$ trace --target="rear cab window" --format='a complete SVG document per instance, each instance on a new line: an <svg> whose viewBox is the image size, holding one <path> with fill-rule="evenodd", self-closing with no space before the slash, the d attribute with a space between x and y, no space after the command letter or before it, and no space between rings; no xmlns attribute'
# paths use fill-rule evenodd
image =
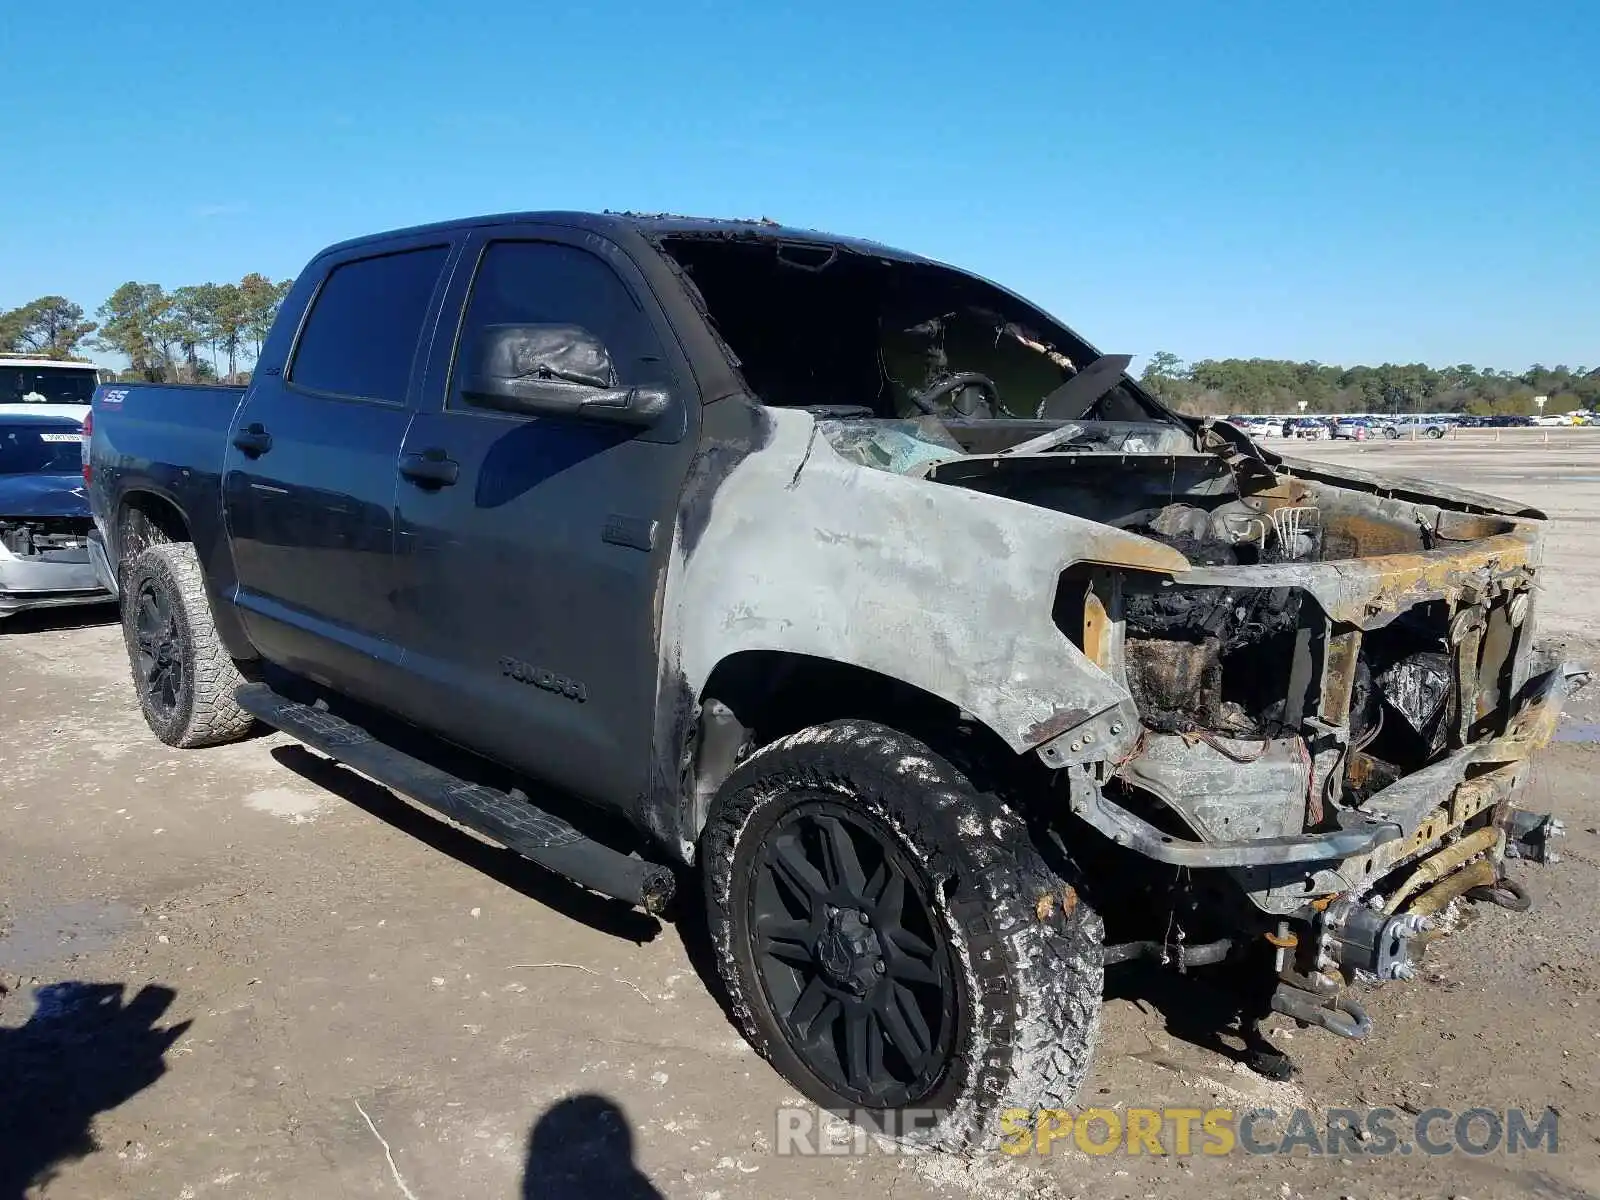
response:
<svg viewBox="0 0 1600 1200"><path fill-rule="evenodd" d="M335 267L319 289L297 343L289 371L289 384L299 389L336 397L396 405L404 405L421 332L450 251L442 244L347 261Z"/></svg>
<svg viewBox="0 0 1600 1200"><path fill-rule="evenodd" d="M91 367L54 367L42 364L20 364L0 362L0 403L26 403L89 404L98 380L98 372Z"/></svg>

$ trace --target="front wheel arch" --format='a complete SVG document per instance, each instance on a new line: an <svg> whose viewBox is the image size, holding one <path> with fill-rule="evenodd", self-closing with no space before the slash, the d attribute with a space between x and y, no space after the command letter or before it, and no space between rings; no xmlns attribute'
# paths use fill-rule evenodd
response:
<svg viewBox="0 0 1600 1200"><path fill-rule="evenodd" d="M728 655L713 670L697 699L701 723L681 760L690 763L683 828L691 841L699 838L706 821L710 797L745 756L791 733L843 719L870 721L921 740L980 779L982 787L1035 766L1032 755L1017 755L996 731L949 700L891 676L846 662L784 651L750 650ZM739 728L735 736L717 739L710 729L722 717L718 706L731 713Z"/></svg>

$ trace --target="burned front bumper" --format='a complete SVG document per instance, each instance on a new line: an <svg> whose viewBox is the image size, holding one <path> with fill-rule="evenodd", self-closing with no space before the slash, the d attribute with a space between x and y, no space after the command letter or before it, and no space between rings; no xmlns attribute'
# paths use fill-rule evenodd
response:
<svg viewBox="0 0 1600 1200"><path fill-rule="evenodd" d="M1085 577L1081 616L1066 624L1092 662L1128 687L1131 699L1038 746L1039 758L1068 777L1070 810L1116 843L1158 863L1230 871L1252 904L1268 915L1302 915L1319 899L1387 885L1385 877L1470 825L1502 824L1527 775L1527 759L1551 738L1567 691L1584 675L1575 665L1538 664L1533 606L1543 532L1535 521L1482 517L1406 504L1383 509L1389 517L1427 515L1436 547L1424 552L1194 569L1164 580L1107 571ZM1396 529L1360 513L1330 527L1357 555L1384 548ZM1268 630L1271 640L1228 652L1229 620Z"/></svg>
<svg viewBox="0 0 1600 1200"><path fill-rule="evenodd" d="M1303 905L1310 896L1359 891L1486 811L1507 809L1526 780L1528 758L1551 740L1569 691L1588 679L1588 670L1572 662L1543 671L1525 685L1505 733L1467 746L1373 794L1360 806L1337 810L1335 830L1204 840L1179 837L1111 800L1087 778L1069 794L1073 812L1116 843L1159 862L1194 868L1235 869L1245 890L1283 912ZM1176 737L1157 746L1184 745L1184 752L1239 776L1246 766L1269 770L1274 747L1247 765L1226 757L1231 745L1187 744ZM1218 805L1220 781L1203 793L1213 802L1208 809L1203 799L1190 807L1198 824L1207 825L1209 813L1245 809L1237 799ZM1135 776L1148 786L1160 786L1148 766L1152 753L1147 747L1142 759L1147 773ZM1285 772L1286 786L1306 786L1305 771ZM1292 756L1285 747L1277 755L1279 760ZM1204 767L1188 763L1190 774Z"/></svg>

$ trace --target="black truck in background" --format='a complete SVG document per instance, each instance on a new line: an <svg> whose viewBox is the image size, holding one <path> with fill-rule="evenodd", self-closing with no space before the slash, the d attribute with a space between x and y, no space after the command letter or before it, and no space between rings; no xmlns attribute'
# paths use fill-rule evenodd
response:
<svg viewBox="0 0 1600 1200"><path fill-rule="evenodd" d="M1349 984L1407 977L1439 895L1423 879L1512 901L1505 846L1533 855L1557 827L1513 806L1576 670L1536 661L1531 607L1543 541L1541 514L1489 497L1282 460L1226 426L1175 415L1075 333L1020 297L963 272L880 245L756 223L553 212L467 220L364 238L322 251L296 279L245 389L109 384L95 394L88 464L96 568L118 594L138 698L152 731L172 746L214 745L269 724L590 889L662 912L682 874L697 869L728 1005L750 1042L808 1097L901 1135L951 1147L994 1139L1001 1110L1067 1106L1091 1061L1105 963L1144 956L1186 968L1229 961L1258 981L1251 1028L1272 1008L1347 1037L1371 1028Z"/></svg>

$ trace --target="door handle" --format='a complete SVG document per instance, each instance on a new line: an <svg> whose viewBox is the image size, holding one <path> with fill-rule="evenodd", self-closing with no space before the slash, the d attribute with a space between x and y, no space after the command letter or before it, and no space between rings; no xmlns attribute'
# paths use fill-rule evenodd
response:
<svg viewBox="0 0 1600 1200"><path fill-rule="evenodd" d="M257 458L270 450L272 445L272 437L260 423L253 423L233 435L232 444L249 458Z"/></svg>
<svg viewBox="0 0 1600 1200"><path fill-rule="evenodd" d="M402 455L399 461L399 472L404 478L424 488L435 488L454 485L460 476L458 463L448 458L442 449L430 449L423 452Z"/></svg>

